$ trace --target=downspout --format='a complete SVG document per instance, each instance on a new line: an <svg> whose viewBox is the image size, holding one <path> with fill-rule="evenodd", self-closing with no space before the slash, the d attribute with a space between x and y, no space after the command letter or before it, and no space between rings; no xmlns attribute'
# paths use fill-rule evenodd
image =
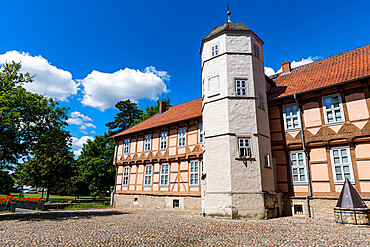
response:
<svg viewBox="0 0 370 247"><path fill-rule="evenodd" d="M115 144L115 155L114 164L116 171L115 176L114 187L111 197L110 207L113 207L114 200L114 196L116 192L116 188L117 176L118 171L117 166L117 159L118 149L116 141ZM114 136L113 139L114 141Z"/></svg>
<svg viewBox="0 0 370 247"><path fill-rule="evenodd" d="M308 179L309 191L309 195L306 196L307 209L308 217L311 217L310 206L309 201L309 197L312 197L312 186L310 172L309 160L309 156L306 149L305 142L304 132L303 127L302 116L302 112L300 109L299 104L297 100L296 94L294 94L294 99L296 103L299 108L300 120L300 127L301 131L302 141L303 150L306 156L306 163Z"/></svg>

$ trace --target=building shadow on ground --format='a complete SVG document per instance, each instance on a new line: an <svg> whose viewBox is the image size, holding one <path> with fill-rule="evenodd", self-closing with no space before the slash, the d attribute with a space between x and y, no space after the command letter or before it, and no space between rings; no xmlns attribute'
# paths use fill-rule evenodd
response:
<svg viewBox="0 0 370 247"><path fill-rule="evenodd" d="M26 213L22 213L8 214L0 215L0 221L10 220L27 221L42 221L46 220L55 221L60 221L72 219L87 219L95 217L102 217L116 215L129 214L128 212L116 211L117 210L103 211L90 210L88 211L58 211L46 212Z"/></svg>

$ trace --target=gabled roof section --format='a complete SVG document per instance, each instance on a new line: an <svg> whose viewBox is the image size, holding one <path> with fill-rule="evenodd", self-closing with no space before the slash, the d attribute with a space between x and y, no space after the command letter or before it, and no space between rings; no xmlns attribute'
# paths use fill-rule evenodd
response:
<svg viewBox="0 0 370 247"><path fill-rule="evenodd" d="M177 122L202 116L202 99L201 98L194 100L170 107L169 109L164 112L160 114L159 113L140 123L136 125L113 136L116 137L128 134L145 130Z"/></svg>
<svg viewBox="0 0 370 247"><path fill-rule="evenodd" d="M277 85L269 92L269 100L285 97L294 94L330 86L336 84L370 76L370 44L362 47L343 53L317 61L294 69L289 73L284 75L280 74L270 77Z"/></svg>

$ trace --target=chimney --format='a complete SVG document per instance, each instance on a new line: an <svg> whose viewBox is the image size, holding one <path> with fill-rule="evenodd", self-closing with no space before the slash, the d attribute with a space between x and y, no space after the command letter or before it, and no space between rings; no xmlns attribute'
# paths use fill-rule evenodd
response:
<svg viewBox="0 0 370 247"><path fill-rule="evenodd" d="M161 100L160 102L159 100L159 113L163 113L166 109L166 102Z"/></svg>
<svg viewBox="0 0 370 247"><path fill-rule="evenodd" d="M289 73L291 70L291 63L288 61L284 62L282 64L282 73Z"/></svg>

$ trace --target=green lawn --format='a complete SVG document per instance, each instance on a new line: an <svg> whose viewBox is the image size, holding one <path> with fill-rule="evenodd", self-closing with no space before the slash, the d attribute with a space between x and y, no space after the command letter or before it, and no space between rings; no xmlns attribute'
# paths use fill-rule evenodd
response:
<svg viewBox="0 0 370 247"><path fill-rule="evenodd" d="M66 196L54 195L50 195L49 197L49 201L56 201L54 202L63 201L71 201L75 200L75 198L74 196ZM42 194L40 193L36 194L24 194L24 197L30 197L37 198L41 198ZM76 200L90 200L94 199L90 196L81 196L78 198L76 198ZM15 196L15 197L19 196L19 193L12 193L11 196ZM2 198L6 197L6 195L0 195L0 198ZM105 200L110 200L110 197L105 197ZM44 199L46 198L46 194L44 194ZM100 199L98 198L97 198L95 199Z"/></svg>

